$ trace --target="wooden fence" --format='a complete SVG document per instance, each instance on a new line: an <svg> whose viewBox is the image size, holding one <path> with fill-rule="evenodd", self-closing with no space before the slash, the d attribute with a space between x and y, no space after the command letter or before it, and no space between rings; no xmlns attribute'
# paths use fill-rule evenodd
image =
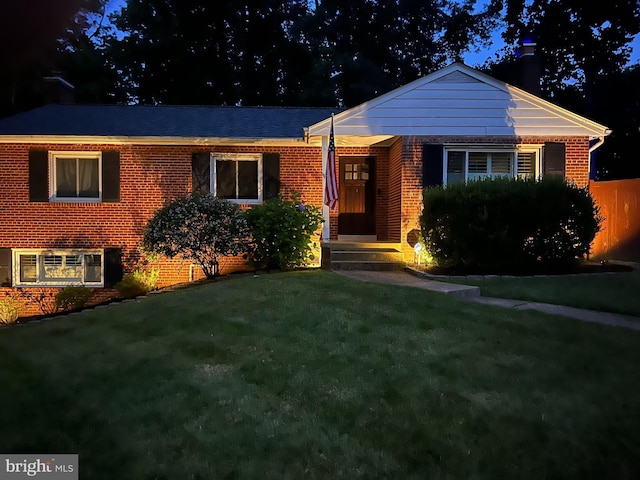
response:
<svg viewBox="0 0 640 480"><path fill-rule="evenodd" d="M592 245L591 257L597 259L622 260L640 261L640 179L631 179L629 180L601 181L601 182L590 181L589 189L593 198L600 209L600 215L604 218L601 230L596 236Z"/></svg>

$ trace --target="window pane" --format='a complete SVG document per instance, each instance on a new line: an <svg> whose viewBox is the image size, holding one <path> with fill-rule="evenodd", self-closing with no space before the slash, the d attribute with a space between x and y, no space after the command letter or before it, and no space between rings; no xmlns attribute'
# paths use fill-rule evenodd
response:
<svg viewBox="0 0 640 480"><path fill-rule="evenodd" d="M509 152L497 152L492 154L491 169L491 175L512 176L512 154Z"/></svg>
<svg viewBox="0 0 640 480"><path fill-rule="evenodd" d="M535 161L536 157L535 153L531 152L532 153L518 153L517 162L518 162L517 171L518 176L524 178L529 178L535 176Z"/></svg>
<svg viewBox="0 0 640 480"><path fill-rule="evenodd" d="M20 269L20 282L37 282L37 260L36 255L19 255Z"/></svg>
<svg viewBox="0 0 640 480"><path fill-rule="evenodd" d="M85 263L85 267L84 282L101 282L101 272L102 268L101 261L101 255L95 254L88 254L84 256Z"/></svg>
<svg viewBox="0 0 640 480"><path fill-rule="evenodd" d="M77 255L68 255L63 257L62 255L43 255L41 258L41 279L48 281L57 280L72 281L76 281L80 282L82 277L82 268L81 261Z"/></svg>
<svg viewBox="0 0 640 480"><path fill-rule="evenodd" d="M488 154L485 152L469 152L469 166L468 170L469 174L482 174L486 175L488 171L487 169L488 165Z"/></svg>
<svg viewBox="0 0 640 480"><path fill-rule="evenodd" d="M258 161L238 161L238 198L245 199L258 199Z"/></svg>
<svg viewBox="0 0 640 480"><path fill-rule="evenodd" d="M216 196L220 198L232 199L236 199L236 161L216 160Z"/></svg>
<svg viewBox="0 0 640 480"><path fill-rule="evenodd" d="M97 158L93 159L78 159L78 184L79 192L78 196L84 198L99 198L99 162Z"/></svg>
<svg viewBox="0 0 640 480"><path fill-rule="evenodd" d="M70 158L56 158L56 197L77 197L76 188L77 175L76 168L76 159Z"/></svg>
<svg viewBox="0 0 640 480"><path fill-rule="evenodd" d="M448 162L447 169L447 183L465 182L465 166L466 152L448 152L447 158Z"/></svg>

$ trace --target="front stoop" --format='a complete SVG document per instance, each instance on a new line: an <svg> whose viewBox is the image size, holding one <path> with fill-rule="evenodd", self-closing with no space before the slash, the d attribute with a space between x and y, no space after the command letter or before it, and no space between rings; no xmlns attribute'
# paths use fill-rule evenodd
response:
<svg viewBox="0 0 640 480"><path fill-rule="evenodd" d="M399 244L386 242L361 243L353 242L332 242L323 244L322 249L322 268L330 270L353 270L376 271L401 271L406 267L406 263Z"/></svg>

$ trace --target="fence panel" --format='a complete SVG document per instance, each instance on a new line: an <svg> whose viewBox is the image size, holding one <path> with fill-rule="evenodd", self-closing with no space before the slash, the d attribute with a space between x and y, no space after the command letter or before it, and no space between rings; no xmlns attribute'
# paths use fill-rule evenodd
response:
<svg viewBox="0 0 640 480"><path fill-rule="evenodd" d="M591 254L592 258L640 261L640 179L605 181L598 182L590 181L589 188L591 194L600 209L600 215L604 218L601 231L597 234L592 245Z"/></svg>

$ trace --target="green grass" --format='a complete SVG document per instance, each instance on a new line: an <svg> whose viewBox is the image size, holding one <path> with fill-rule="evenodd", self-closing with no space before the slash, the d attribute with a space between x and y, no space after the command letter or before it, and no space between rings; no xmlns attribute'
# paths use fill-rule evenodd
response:
<svg viewBox="0 0 640 480"><path fill-rule="evenodd" d="M79 453L82 479L444 479L631 479L640 476L640 434L639 333L525 311L495 308L412 288L361 283L322 270L239 278L177 291L58 319L0 330L0 453Z"/></svg>
<svg viewBox="0 0 640 480"><path fill-rule="evenodd" d="M481 279L465 277L459 277L443 280L454 283L461 283L480 286L482 296L528 300L538 302L556 304L636 316L640 317L640 270L626 273L614 273L541 277L498 277Z"/></svg>

